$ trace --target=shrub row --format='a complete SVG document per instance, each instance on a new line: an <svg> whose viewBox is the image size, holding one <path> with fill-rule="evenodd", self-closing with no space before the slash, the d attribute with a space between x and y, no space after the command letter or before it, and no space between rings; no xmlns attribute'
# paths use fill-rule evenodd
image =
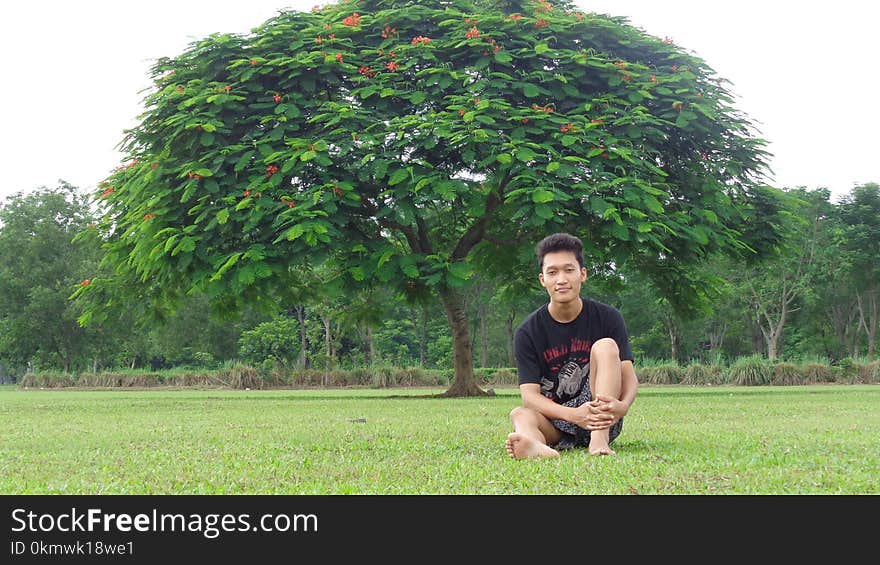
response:
<svg viewBox="0 0 880 565"><path fill-rule="evenodd" d="M827 383L854 384L873 384L880 383L880 361L866 362L862 363L849 360L836 365L816 362L795 363L778 361L774 362L758 357L745 357L737 360L729 366L696 363L684 366L671 363L638 368L639 382L654 384L723 385L757 386L762 385L801 385Z"/></svg>
<svg viewBox="0 0 880 565"><path fill-rule="evenodd" d="M312 369L300 370L281 368L263 371L247 365L236 365L219 370L187 372L86 372L78 374L55 372L27 373L20 384L24 387L39 388L82 387L89 388L143 388L159 386L184 387L198 386L243 389L256 389L294 387L360 387L381 388L415 386L448 386L454 376L452 370L430 370L418 368L395 368L389 367L325 370ZM637 369L640 382L648 384L731 385L753 386L764 385L799 385L825 383L860 384L880 384L880 361L862 363L853 361L834 365L815 362L796 364L789 362L771 362L759 357L740 358L729 366L696 363L684 366L671 363L651 365ZM516 370L509 368L481 368L474 371L479 386L517 385Z"/></svg>
<svg viewBox="0 0 880 565"><path fill-rule="evenodd" d="M347 370L325 370L311 369L301 370L277 368L264 372L247 365L237 365L226 369L180 373L170 372L118 372L108 371L97 373L86 372L78 374L54 372L26 373L20 385L27 388L54 388L73 387L96 388L144 388L160 386L183 387L197 386L248 389L295 387L366 387L377 388L419 386L446 386L451 383L454 373L450 370L428 370L417 368L398 368L384 367ZM515 369L475 369L475 376L481 386L517 384Z"/></svg>

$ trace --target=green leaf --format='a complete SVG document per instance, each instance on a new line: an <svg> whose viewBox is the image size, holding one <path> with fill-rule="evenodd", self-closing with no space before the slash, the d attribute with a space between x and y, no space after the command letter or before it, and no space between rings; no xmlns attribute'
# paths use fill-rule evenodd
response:
<svg viewBox="0 0 880 565"><path fill-rule="evenodd" d="M184 236L172 252L171 255L175 256L182 252L191 252L195 249L196 245L195 239L189 236Z"/></svg>
<svg viewBox="0 0 880 565"><path fill-rule="evenodd" d="M217 222L222 225L228 222L230 212L228 208L222 208L217 214Z"/></svg>
<svg viewBox="0 0 880 565"><path fill-rule="evenodd" d="M348 269L348 271L351 275L353 279L357 281L361 281L365 280L366 276L365 272L363 268L359 266L355 266Z"/></svg>
<svg viewBox="0 0 880 565"><path fill-rule="evenodd" d="M517 149L516 155L517 159L525 163L533 161L537 158L537 154L529 148L524 147Z"/></svg>
<svg viewBox="0 0 880 565"><path fill-rule="evenodd" d="M578 141L578 139L574 136L568 135L564 135L562 138L562 142L563 146L568 147L575 145Z"/></svg>
<svg viewBox="0 0 880 565"><path fill-rule="evenodd" d="M300 224L296 224L285 232L284 236L288 241L292 241L302 236L305 232L304 227Z"/></svg>
<svg viewBox="0 0 880 565"><path fill-rule="evenodd" d="M500 50L494 54L495 60L500 63L508 63L512 62L513 58L508 52L504 50Z"/></svg>
<svg viewBox="0 0 880 565"><path fill-rule="evenodd" d="M628 241L630 237L629 229L624 225L613 223L610 228L611 233L615 238L619 240Z"/></svg>
<svg viewBox="0 0 880 565"><path fill-rule="evenodd" d="M545 189L538 189L532 196L533 202L538 203L545 203L550 202L555 200L554 193Z"/></svg>
<svg viewBox="0 0 880 565"><path fill-rule="evenodd" d="M546 204L540 204L535 207L535 212L537 216L543 219L547 220L552 218L554 214L554 209Z"/></svg>
<svg viewBox="0 0 880 565"><path fill-rule="evenodd" d="M530 83L524 83L523 88L523 93L526 97L533 98L539 96L540 92L537 87Z"/></svg>
<svg viewBox="0 0 880 565"><path fill-rule="evenodd" d="M505 153L501 154L500 154L496 157L497 161L503 164L509 164L512 162L513 158L510 154Z"/></svg>
<svg viewBox="0 0 880 565"><path fill-rule="evenodd" d="M401 267L402 272L410 278L416 279L420 277L420 272L418 268L413 264L402 264Z"/></svg>
<svg viewBox="0 0 880 565"><path fill-rule="evenodd" d="M229 256L229 257L224 263L211 278L212 282L220 279L224 273L234 266L238 261L242 254L241 252L236 252Z"/></svg>
<svg viewBox="0 0 880 565"><path fill-rule="evenodd" d="M405 180L410 177L410 171L406 168L401 168L394 171L391 176L388 182L389 186L394 186Z"/></svg>
<svg viewBox="0 0 880 565"><path fill-rule="evenodd" d="M561 165L558 161L554 161L547 164L546 170L548 173L552 173L559 169Z"/></svg>

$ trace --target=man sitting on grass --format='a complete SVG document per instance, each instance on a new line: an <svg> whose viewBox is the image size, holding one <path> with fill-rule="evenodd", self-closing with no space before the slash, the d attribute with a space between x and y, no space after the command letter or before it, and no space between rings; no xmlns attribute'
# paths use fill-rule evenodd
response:
<svg viewBox="0 0 880 565"><path fill-rule="evenodd" d="M549 294L550 302L530 314L517 328L513 342L523 405L513 409L510 415L514 430L506 439L506 450L511 458L557 457L560 450L586 446L592 455L615 454L609 445L621 432L624 417L635 399L638 387L629 340L623 317L617 309L593 300L580 298L580 288L587 277L581 240L569 234L559 233L544 238L536 247L540 270L539 281Z"/></svg>

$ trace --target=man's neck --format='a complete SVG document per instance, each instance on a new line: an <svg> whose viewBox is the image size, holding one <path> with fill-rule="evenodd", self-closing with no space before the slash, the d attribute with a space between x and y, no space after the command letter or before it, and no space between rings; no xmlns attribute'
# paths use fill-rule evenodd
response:
<svg viewBox="0 0 880 565"><path fill-rule="evenodd" d="M550 302L548 308L548 312L555 321L562 323L567 323L573 321L581 312L583 308L583 301L579 296L576 301L575 299L565 303Z"/></svg>

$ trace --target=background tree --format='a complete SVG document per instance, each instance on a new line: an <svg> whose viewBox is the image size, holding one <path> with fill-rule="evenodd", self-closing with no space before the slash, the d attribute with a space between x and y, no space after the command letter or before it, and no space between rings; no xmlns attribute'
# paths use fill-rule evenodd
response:
<svg viewBox="0 0 880 565"><path fill-rule="evenodd" d="M840 239L843 260L851 269L852 278L858 285L856 296L859 327L864 330L868 343L868 355L871 360L875 359L877 329L880 322L880 186L876 183L868 183L854 187L852 191L842 199L838 212L841 224Z"/></svg>
<svg viewBox="0 0 880 565"><path fill-rule="evenodd" d="M89 207L89 198L67 182L60 181L56 188L42 187L29 193L15 193L0 205L0 356L18 367L32 363L38 368L59 368L68 372L76 363L83 364L97 336L92 332L80 327L76 320L82 312L67 299L78 284L89 285L88 274L93 272L99 257L97 248L73 243L74 235L91 228L90 224L95 221Z"/></svg>
<svg viewBox="0 0 880 565"><path fill-rule="evenodd" d="M417 296L440 299L452 335L455 377L448 395L482 394L473 377L473 347L462 292L474 270L495 270L519 277L523 266L532 264L533 243L553 231L566 230L583 237L589 262L619 269L626 264L647 273L674 307L685 309L697 298L698 281L688 276L689 268L710 253L745 248L740 237L764 163L763 141L755 137L749 121L734 109L723 80L699 58L672 43L643 33L620 18L581 12L570 3L458 0L431 2L366 0L280 14L245 36L215 35L154 66L155 85L139 125L129 132L124 147L132 160L108 178L98 194L107 211L101 226L108 238L106 261L119 277L143 280L161 301L186 292L203 292L226 310L242 304L284 303L300 269L322 265L342 290L378 283Z"/></svg>
<svg viewBox="0 0 880 565"><path fill-rule="evenodd" d="M805 295L811 292L814 278L817 247L824 231L824 224L830 211L829 190L822 189L812 192L802 189L787 192L774 190L777 203L771 207L778 211L773 221L779 224L779 232L785 234L773 252L766 260L741 270L733 279L739 283L741 295L746 298L754 310L752 316L764 339L768 360L776 359L782 346L782 336L792 313L798 310Z"/></svg>

